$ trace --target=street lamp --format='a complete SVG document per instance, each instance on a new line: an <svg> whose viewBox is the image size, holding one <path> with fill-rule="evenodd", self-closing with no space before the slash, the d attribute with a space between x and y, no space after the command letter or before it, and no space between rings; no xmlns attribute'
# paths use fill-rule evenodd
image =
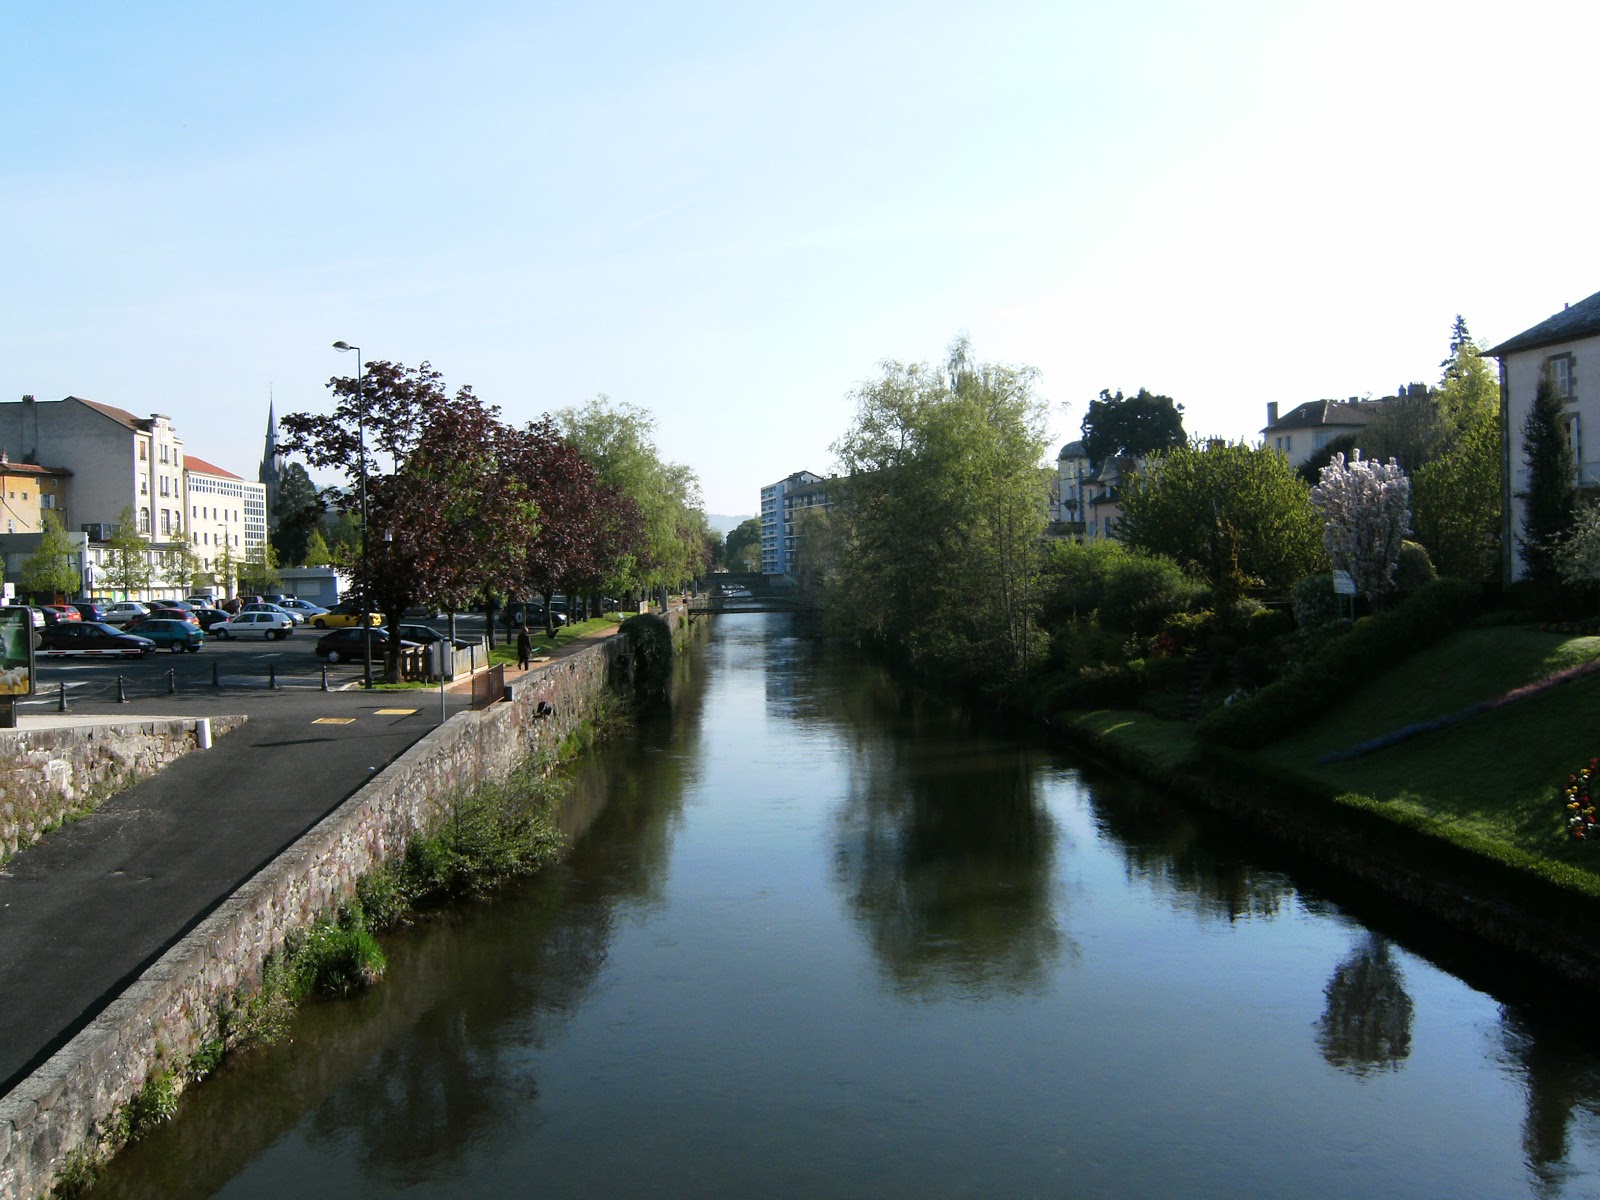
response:
<svg viewBox="0 0 1600 1200"><path fill-rule="evenodd" d="M370 604L366 593L370 585L368 548L368 520L364 434L365 409L362 382L362 361L360 348L342 340L334 342L332 347L341 353L355 351L358 363L357 386L359 497L361 513L361 588L357 590L361 607L360 626L362 632L364 671L363 687L372 688L372 658L369 613Z"/></svg>

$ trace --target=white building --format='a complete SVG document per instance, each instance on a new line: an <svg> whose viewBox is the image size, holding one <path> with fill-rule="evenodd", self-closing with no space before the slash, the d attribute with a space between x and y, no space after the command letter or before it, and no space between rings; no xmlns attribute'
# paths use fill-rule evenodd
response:
<svg viewBox="0 0 1600 1200"><path fill-rule="evenodd" d="M196 456L185 455L184 469L191 549L199 559L205 571L216 572L224 556L233 564L243 564L265 543L267 536L266 486L252 482Z"/></svg>
<svg viewBox="0 0 1600 1200"><path fill-rule="evenodd" d="M239 560L266 541L265 489L204 462L196 477L205 499L189 499L190 480L183 443L166 415L139 417L125 410L75 397L42 402L25 395L20 401L0 403L0 451L18 462L57 464L71 472L69 529L86 533L90 544L85 570L86 592L104 593L106 555L103 546L129 511L148 542L153 575L149 598L187 595L189 579L165 579L161 571L168 555L182 547L195 545L194 532L223 536L223 530L191 530L192 512L229 510L230 529L239 533Z"/></svg>
<svg viewBox="0 0 1600 1200"><path fill-rule="evenodd" d="M795 523L798 512L814 507L828 508L829 503L824 478L807 471L800 471L761 490L761 573L770 576L794 576L798 571L800 538Z"/></svg>
<svg viewBox="0 0 1600 1200"><path fill-rule="evenodd" d="M1502 470L1504 573L1508 582L1526 573L1519 546L1529 474L1524 453L1523 428L1541 380L1546 379L1563 404L1564 417L1577 468L1577 484L1582 488L1600 487L1600 294L1596 292L1486 352L1500 361L1502 429L1504 452Z"/></svg>

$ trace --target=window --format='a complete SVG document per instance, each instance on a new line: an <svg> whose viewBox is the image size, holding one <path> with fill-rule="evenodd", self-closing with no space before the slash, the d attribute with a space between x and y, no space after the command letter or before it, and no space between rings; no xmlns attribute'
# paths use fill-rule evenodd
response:
<svg viewBox="0 0 1600 1200"><path fill-rule="evenodd" d="M146 507L141 507L139 511L138 525L140 533L146 533L150 532L150 510Z"/></svg>
<svg viewBox="0 0 1600 1200"><path fill-rule="evenodd" d="M41 509L53 509L57 506L55 505L56 497L51 494L45 493L41 494L40 503Z"/></svg>
<svg viewBox="0 0 1600 1200"><path fill-rule="evenodd" d="M147 444L142 441L139 444L139 460L142 462L147 460Z"/></svg>
<svg viewBox="0 0 1600 1200"><path fill-rule="evenodd" d="M1573 359L1571 354L1555 355L1546 360L1546 373L1554 395L1564 400L1571 400L1574 394Z"/></svg>
<svg viewBox="0 0 1600 1200"><path fill-rule="evenodd" d="M140 495L147 495L148 491L147 480L141 478L140 483Z"/></svg>
<svg viewBox="0 0 1600 1200"><path fill-rule="evenodd" d="M171 530L170 513L166 508L161 511L161 533L164 535L170 534Z"/></svg>
<svg viewBox="0 0 1600 1200"><path fill-rule="evenodd" d="M21 494L21 500L25 502L29 499L28 491L23 491Z"/></svg>
<svg viewBox="0 0 1600 1200"><path fill-rule="evenodd" d="M160 448L160 461L164 464L168 463L169 459L168 455L169 451L167 446L164 443Z"/></svg>

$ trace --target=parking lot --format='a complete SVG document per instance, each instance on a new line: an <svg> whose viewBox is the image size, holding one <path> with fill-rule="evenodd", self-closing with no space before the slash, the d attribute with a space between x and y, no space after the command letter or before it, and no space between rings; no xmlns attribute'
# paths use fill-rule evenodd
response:
<svg viewBox="0 0 1600 1200"><path fill-rule="evenodd" d="M322 688L325 676L328 689L337 689L361 679L364 670L361 661L328 665L314 653L317 640L326 631L300 626L285 641L208 638L204 647L194 654L174 654L159 650L139 659L36 659L36 696L20 702L21 711L59 704L64 684L67 703L117 701L119 676L123 694L130 700L207 688ZM476 640L485 634L482 614L465 614L457 616L456 637ZM442 633L449 633L448 617L410 622L428 625ZM381 660L375 659L374 672L381 670ZM497 644L503 641L497 629Z"/></svg>

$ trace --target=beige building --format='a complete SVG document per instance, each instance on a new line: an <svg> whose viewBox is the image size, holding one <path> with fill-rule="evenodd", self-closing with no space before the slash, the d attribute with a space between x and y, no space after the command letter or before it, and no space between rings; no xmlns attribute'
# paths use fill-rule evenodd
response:
<svg viewBox="0 0 1600 1200"><path fill-rule="evenodd" d="M267 540L266 488L262 484L249 481L194 455L187 455L183 461L191 548L206 571L217 572L223 558L240 565Z"/></svg>
<svg viewBox="0 0 1600 1200"><path fill-rule="evenodd" d="M45 511L54 511L59 521L68 528L67 483L73 472L61 467L49 467L10 461L7 453L0 449L0 532L7 534L30 534L42 531Z"/></svg>
<svg viewBox="0 0 1600 1200"><path fill-rule="evenodd" d="M204 560L217 557L203 552L227 536L235 558L240 561L266 541L265 489L199 459L193 471L171 420L162 414L140 417L116 407L75 397L42 402L25 395L20 401L0 403L0 449L13 464L62 463L71 473L69 530L87 533L90 546L85 571L87 591L104 594L106 554L103 547L128 511L150 543L152 583L146 599L187 595L189 579L164 577L163 568L172 552L188 546ZM201 510L227 515L207 518L204 527L193 527Z"/></svg>

